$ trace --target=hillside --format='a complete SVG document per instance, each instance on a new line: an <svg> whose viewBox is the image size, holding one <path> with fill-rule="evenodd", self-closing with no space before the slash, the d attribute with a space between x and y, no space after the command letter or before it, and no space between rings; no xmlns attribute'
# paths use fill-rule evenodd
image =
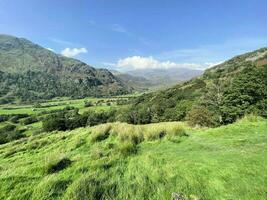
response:
<svg viewBox="0 0 267 200"><path fill-rule="evenodd" d="M131 123L146 123L164 121L184 120L189 114L196 115L206 113L203 117L210 120L201 125L210 126L214 126L231 123L242 116L247 113L257 113L262 116L267 116L267 55L267 48L263 48L256 51L235 57L221 64L206 70L203 75L168 89L144 95L138 98L128 110L129 115L125 117Z"/></svg>
<svg viewBox="0 0 267 200"><path fill-rule="evenodd" d="M103 96L124 94L129 92L129 87L125 86L122 82L106 69L96 69L78 60L70 58L64 57L46 49L25 39L6 35L0 35L0 101L7 102L18 100L23 101L30 101L40 99L49 99L54 97L65 96L78 98L88 96Z"/></svg>
<svg viewBox="0 0 267 200"><path fill-rule="evenodd" d="M266 149L267 141L266 133L267 121L256 117L248 117L234 124L214 129L189 129L185 124L174 122L137 126L118 123L101 125L94 127L82 128L66 132L55 132L37 135L0 146L0 199L34 199L38 200L47 199L170 199L173 192L181 193L188 199L196 199L215 200L223 199L262 200L266 199L266 177L264 173L267 169ZM163 132L167 135L159 134Z"/></svg>

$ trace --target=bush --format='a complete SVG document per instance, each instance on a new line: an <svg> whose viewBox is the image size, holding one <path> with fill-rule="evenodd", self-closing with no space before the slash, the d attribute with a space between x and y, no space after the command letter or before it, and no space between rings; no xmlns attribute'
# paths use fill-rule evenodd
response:
<svg viewBox="0 0 267 200"><path fill-rule="evenodd" d="M28 125L39 121L37 119L35 116L30 116L32 117L28 117L26 118L21 120L20 122L25 125Z"/></svg>
<svg viewBox="0 0 267 200"><path fill-rule="evenodd" d="M94 104L90 101L84 101L84 107L92 107L93 105Z"/></svg>
<svg viewBox="0 0 267 200"><path fill-rule="evenodd" d="M27 114L14 114L16 115L11 115L9 119L12 123L18 123L19 119L26 118L24 117L29 117L29 115Z"/></svg>
<svg viewBox="0 0 267 200"><path fill-rule="evenodd" d="M15 130L16 126L12 124L7 124L9 125L6 125L0 129L0 133L3 133Z"/></svg>
<svg viewBox="0 0 267 200"><path fill-rule="evenodd" d="M211 113L204 107L195 107L188 113L187 118L189 125L193 126L197 126L210 127L214 126L214 121Z"/></svg>
<svg viewBox="0 0 267 200"><path fill-rule="evenodd" d="M15 140L19 139L26 136L25 135L23 132L26 130L16 130L16 126L12 125L8 125L4 126L4 127L0 129L0 144L2 144Z"/></svg>
<svg viewBox="0 0 267 200"><path fill-rule="evenodd" d="M49 118L43 121L43 130L47 132L53 131L56 130L63 131L67 130L67 128L65 124L65 118L57 116L50 116Z"/></svg>

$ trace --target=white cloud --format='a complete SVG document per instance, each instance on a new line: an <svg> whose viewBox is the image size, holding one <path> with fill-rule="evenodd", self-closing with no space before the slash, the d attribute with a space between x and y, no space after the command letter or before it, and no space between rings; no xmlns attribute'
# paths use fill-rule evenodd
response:
<svg viewBox="0 0 267 200"><path fill-rule="evenodd" d="M85 48L65 48L65 49L61 51L61 53L63 56L70 57L74 57L82 53L87 53L87 49Z"/></svg>
<svg viewBox="0 0 267 200"><path fill-rule="evenodd" d="M45 48L50 51L55 52L55 50L51 48Z"/></svg>
<svg viewBox="0 0 267 200"><path fill-rule="evenodd" d="M215 65L219 63L202 63L204 64L196 63L179 63L168 61L160 61L156 59L151 56L150 57L132 56L133 57L128 57L123 59L119 59L115 66L119 67L117 68L136 69L161 69L180 68L200 69L204 69Z"/></svg>

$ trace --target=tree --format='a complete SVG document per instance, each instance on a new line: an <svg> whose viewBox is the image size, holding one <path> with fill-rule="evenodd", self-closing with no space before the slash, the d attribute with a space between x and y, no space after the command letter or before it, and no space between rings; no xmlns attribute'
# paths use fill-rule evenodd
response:
<svg viewBox="0 0 267 200"><path fill-rule="evenodd" d="M210 127L214 126L215 123L214 122L213 117L209 110L207 108L203 107L194 107L187 115L186 119L188 120L189 125L194 126L199 126Z"/></svg>

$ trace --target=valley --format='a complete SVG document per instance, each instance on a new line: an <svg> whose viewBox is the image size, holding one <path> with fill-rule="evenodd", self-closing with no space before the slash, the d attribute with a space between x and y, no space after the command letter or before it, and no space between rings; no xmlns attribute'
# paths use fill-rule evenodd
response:
<svg viewBox="0 0 267 200"><path fill-rule="evenodd" d="M76 1L0 0L0 200L267 200L267 63L266 0L203 1L151 0L82 0Z"/></svg>

